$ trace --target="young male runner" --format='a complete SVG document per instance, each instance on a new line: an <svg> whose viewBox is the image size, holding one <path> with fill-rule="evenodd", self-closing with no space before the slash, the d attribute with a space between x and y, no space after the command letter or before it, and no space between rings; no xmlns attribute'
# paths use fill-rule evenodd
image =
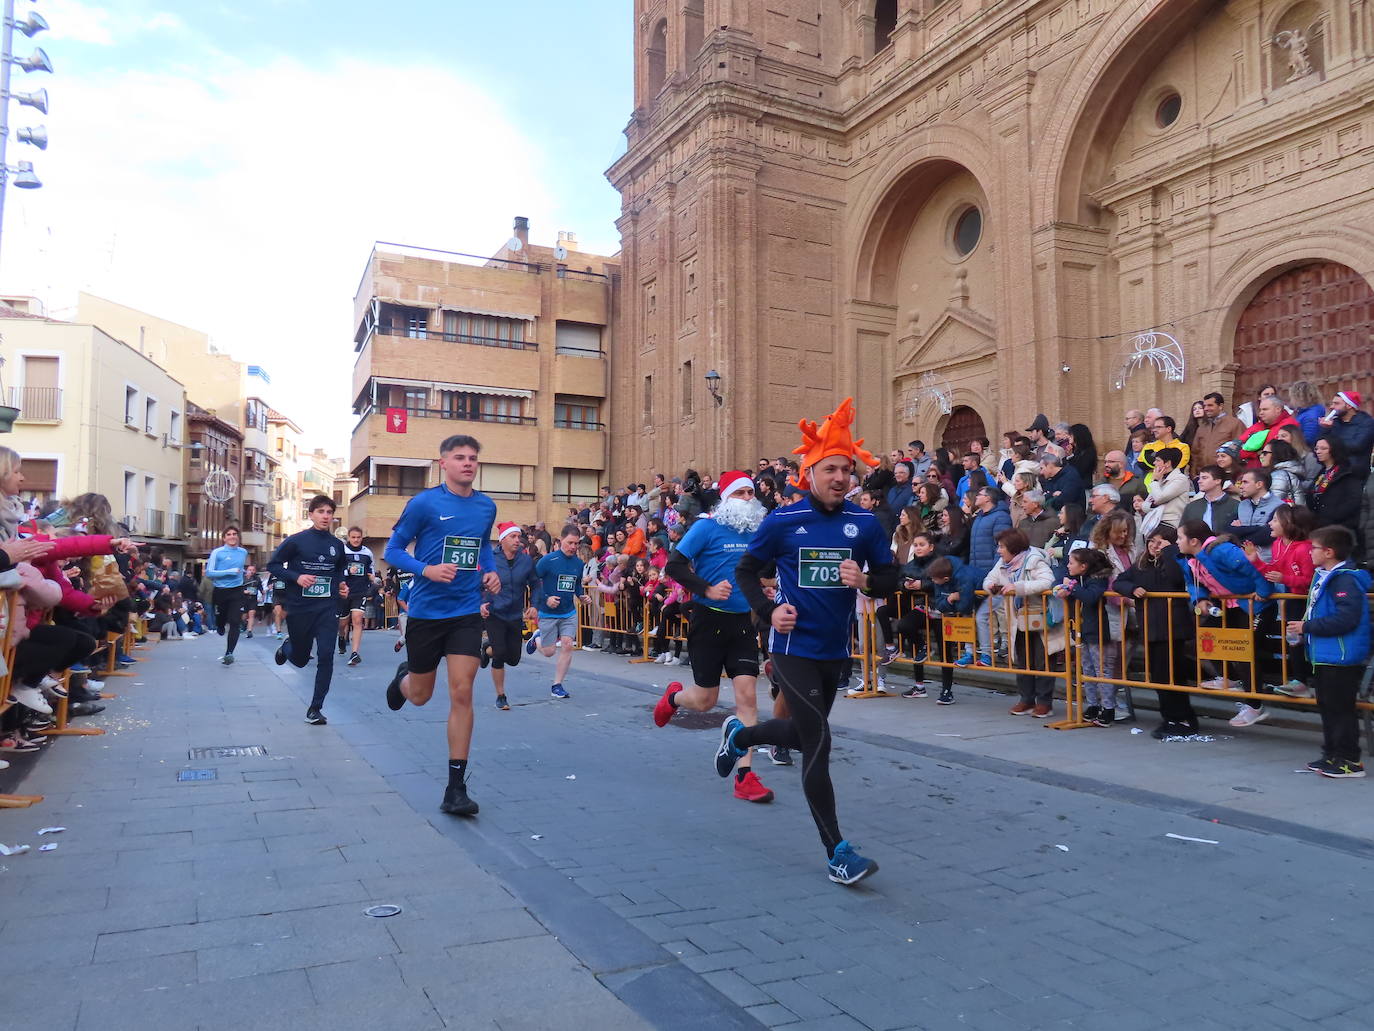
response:
<svg viewBox="0 0 1374 1031"><path fill-rule="evenodd" d="M556 549L541 558L534 568L541 584L536 592L538 619L538 629L526 645L526 652L532 654L537 649L546 657L553 657L560 644L555 666L555 678L550 690L553 697L561 699L571 698L563 684L572 660L578 620L575 606L580 597L584 602L588 600L581 587L584 564L576 554L582 532L575 524L563 527Z"/></svg>
<svg viewBox="0 0 1374 1031"><path fill-rule="evenodd" d="M527 590L534 599L542 584L535 572L534 562L524 549L521 529L517 523L507 522L497 526L498 547L492 564L501 582L500 592L492 596L484 592L481 612L485 621L487 642L479 661L484 669L490 662L496 697L496 708L505 711L510 708L505 692L505 667L518 665L522 654L522 632L525 620L535 618L536 610L533 605L525 606Z"/></svg>
<svg viewBox="0 0 1374 1031"><path fill-rule="evenodd" d="M400 585L396 595L397 611L396 627L397 631L397 639L394 645L394 652L400 652L405 646L405 638L411 588L415 578L413 574L406 573L399 578Z"/></svg>
<svg viewBox="0 0 1374 1031"><path fill-rule="evenodd" d="M333 641L337 627L336 607L338 597L346 597L348 589L343 579L346 562L341 541L330 532L335 509L334 501L326 495L316 495L309 504L310 527L286 538L278 547L268 563L271 574L285 584L283 601L286 607L287 638L276 650L274 659L279 666L289 661L299 669L309 664L313 644L316 661L314 692L304 720L311 725L327 724L322 708L331 684L333 664Z"/></svg>
<svg viewBox="0 0 1374 1031"><path fill-rule="evenodd" d="M494 570L490 538L496 512L494 501L472 487L478 471L480 443L469 435L453 435L440 445L441 484L413 497L405 507L383 554L391 566L416 575L412 583L406 632L407 660L401 663L386 690L387 706L395 712L407 702L422 706L432 698L440 659L446 662L450 709L447 725L449 755L447 787L440 809L446 813L471 817L479 807L467 794L465 782L473 724L472 689L478 666L482 628L481 589L496 595L501 589L500 579Z"/></svg>
<svg viewBox="0 0 1374 1031"><path fill-rule="evenodd" d="M260 601L261 583L254 565L250 564L246 567L244 582L242 588L243 595L242 602L242 614L246 638L252 639L256 620L258 607Z"/></svg>
<svg viewBox="0 0 1374 1031"><path fill-rule="evenodd" d="M736 716L748 727L757 723L758 641L748 602L736 589L735 569L768 510L756 500L752 479L744 472L732 471L721 476L719 491L722 498L709 517L695 520L669 558L664 572L697 596L692 607L687 639L695 686L687 688L675 681L669 684L652 713L656 726L666 726L679 706L702 712L714 707L718 699L722 672L732 680ZM734 797L756 803L772 802L774 795L751 770L751 751L747 749L735 768Z"/></svg>
<svg viewBox="0 0 1374 1031"><path fill-rule="evenodd" d="M348 530L344 552L347 558L346 582L349 588L348 597L339 602L338 653L342 655L348 650L350 631L352 648L346 665L355 666L361 662L360 650L363 627L364 608L373 580L375 561L372 551L362 543L364 534L360 527L354 526Z"/></svg>
<svg viewBox="0 0 1374 1031"><path fill-rule="evenodd" d="M845 500L856 457L870 466L877 463L850 434L855 412L850 398L820 425L802 419L803 445L793 452L802 456L798 485L809 492L802 500L773 511L763 521L735 572L738 585L757 614L772 625L769 643L773 679L787 701L791 716L748 727L733 715L726 721L716 759L716 772L724 778L752 745L782 746L801 751L803 789L827 854L829 879L851 885L877 871L877 863L860 855L840 833L829 769L831 739L828 716L849 660L849 630L857 589L880 598L895 591L898 576L889 541L873 513ZM775 599L767 598L759 574L772 563L777 567Z"/></svg>
<svg viewBox="0 0 1374 1031"><path fill-rule="evenodd" d="M205 576L214 585L211 601L215 627L220 635L227 635L227 649L220 662L228 666L235 661L234 652L240 633L240 608L242 603L245 571L247 567L247 551L240 546L240 533L238 527L230 526L223 531L223 544L212 551L207 559Z"/></svg>

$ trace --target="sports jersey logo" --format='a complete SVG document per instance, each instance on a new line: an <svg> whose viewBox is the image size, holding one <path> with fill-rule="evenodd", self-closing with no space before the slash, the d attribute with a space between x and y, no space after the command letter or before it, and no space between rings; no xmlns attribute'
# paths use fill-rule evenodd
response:
<svg viewBox="0 0 1374 1031"><path fill-rule="evenodd" d="M846 537L852 539L857 537L858 533L858 529L856 525L852 523L846 523L843 528L843 532Z"/></svg>
<svg viewBox="0 0 1374 1031"><path fill-rule="evenodd" d="M804 535L808 532L804 526L798 526L794 531L794 535Z"/></svg>
<svg viewBox="0 0 1374 1031"><path fill-rule="evenodd" d="M331 557L337 557L337 550L335 546L331 546L329 552Z"/></svg>

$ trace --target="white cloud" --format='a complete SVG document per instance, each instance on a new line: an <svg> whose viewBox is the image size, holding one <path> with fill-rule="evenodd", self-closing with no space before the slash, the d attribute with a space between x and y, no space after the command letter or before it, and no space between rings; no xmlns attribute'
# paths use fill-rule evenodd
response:
<svg viewBox="0 0 1374 1031"><path fill-rule="evenodd" d="M179 75L130 71L110 80L84 81L67 75L52 83L51 148L33 156L44 189L9 192L3 255L4 289L52 298L56 303L80 288L210 332L221 349L267 368L273 377L273 402L304 427L311 442L345 454L351 425L352 299L373 239L488 253L505 241L513 214L531 215L539 235L553 236L552 205L539 181L550 162L508 120L498 103L448 70L346 60L315 68L288 59L255 68L223 60Z"/></svg>
<svg viewBox="0 0 1374 1031"><path fill-rule="evenodd" d="M77 42L110 47L115 43L114 17L109 10L72 0L46 0L40 13L50 25L49 38L56 40Z"/></svg>

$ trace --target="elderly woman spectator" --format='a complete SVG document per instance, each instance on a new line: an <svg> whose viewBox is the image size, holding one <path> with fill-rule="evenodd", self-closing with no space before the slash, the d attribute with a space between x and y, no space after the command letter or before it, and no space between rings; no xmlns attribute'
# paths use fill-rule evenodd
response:
<svg viewBox="0 0 1374 1031"><path fill-rule="evenodd" d="M1011 651L1017 668L1027 671L1016 674L1019 701L1010 709L1010 714L1046 718L1052 711L1054 678L1049 675L1049 655L1064 650L1063 626L1051 627L1048 593L1054 585L1053 571L1043 552L1031 548L1024 534L1014 529L1001 532L997 537L998 561L984 579L984 587L991 597L991 604L1003 606L1003 623L1014 630Z"/></svg>

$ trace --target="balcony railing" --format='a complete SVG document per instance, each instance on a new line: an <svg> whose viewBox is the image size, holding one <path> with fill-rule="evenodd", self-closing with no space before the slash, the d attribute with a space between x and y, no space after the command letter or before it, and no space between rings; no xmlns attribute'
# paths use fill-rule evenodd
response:
<svg viewBox="0 0 1374 1031"><path fill-rule="evenodd" d="M402 405L390 406L380 402L375 406L369 404L364 407L355 430L369 417L375 414L385 415L385 409L389 407L403 408L407 413L408 418L434 418L457 421L471 421L515 425L537 425L537 417L507 415L492 413L483 413L461 412L448 409L414 408Z"/></svg>
<svg viewBox="0 0 1374 1031"><path fill-rule="evenodd" d="M597 422L574 420L555 420L554 426L559 429L582 430L593 430L600 431L606 429L606 424L601 422Z"/></svg>
<svg viewBox="0 0 1374 1031"><path fill-rule="evenodd" d="M144 512L144 517L141 523L142 531L146 536L165 537L166 519L166 512L151 509Z"/></svg>
<svg viewBox="0 0 1374 1031"><path fill-rule="evenodd" d="M352 497L351 501L370 495L411 497L429 488L424 487L394 486L390 485L372 485L362 489ZM535 500L535 494L531 492L509 492L486 490L478 488L485 495L496 500L507 500L530 501Z"/></svg>
<svg viewBox="0 0 1374 1031"><path fill-rule="evenodd" d="M441 341L453 343L462 343L493 347L522 350L538 349L538 343L533 340L516 340L467 334L417 327L380 324L376 328L376 332L382 335Z"/></svg>
<svg viewBox="0 0 1374 1031"><path fill-rule="evenodd" d="M23 387L10 389L10 405L20 409L19 419L35 421L60 421L62 417L62 389L55 387Z"/></svg>

